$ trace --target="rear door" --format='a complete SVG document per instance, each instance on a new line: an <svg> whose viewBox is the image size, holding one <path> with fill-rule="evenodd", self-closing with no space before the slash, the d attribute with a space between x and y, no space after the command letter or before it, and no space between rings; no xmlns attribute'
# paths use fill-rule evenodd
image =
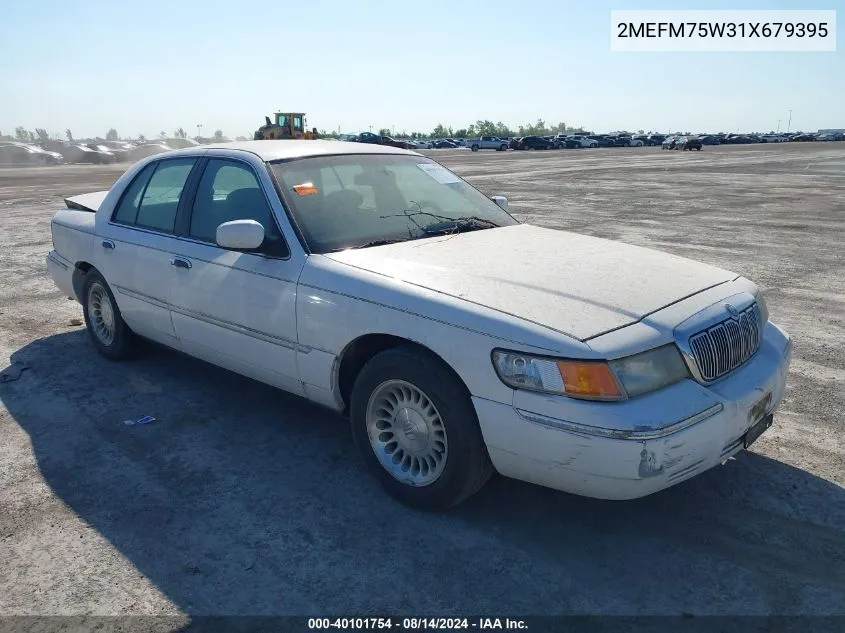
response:
<svg viewBox="0 0 845 633"><path fill-rule="evenodd" d="M132 181L122 195L109 222L104 226L98 239L97 266L112 289L124 320L137 333L169 345L177 345L169 308L171 260L179 250L179 241L175 234L178 207L184 202L183 193L190 190L188 184L199 159L195 157L159 159L146 166Z"/></svg>

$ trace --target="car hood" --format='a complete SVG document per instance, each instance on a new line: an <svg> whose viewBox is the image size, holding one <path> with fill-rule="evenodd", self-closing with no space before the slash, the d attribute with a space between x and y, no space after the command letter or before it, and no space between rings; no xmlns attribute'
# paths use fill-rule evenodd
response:
<svg viewBox="0 0 845 633"><path fill-rule="evenodd" d="M481 305L548 328L583 341L637 322L645 316L706 289L738 278L735 273L655 250L573 233L522 224L511 226L361 249L353 249L324 255L332 260Z"/></svg>

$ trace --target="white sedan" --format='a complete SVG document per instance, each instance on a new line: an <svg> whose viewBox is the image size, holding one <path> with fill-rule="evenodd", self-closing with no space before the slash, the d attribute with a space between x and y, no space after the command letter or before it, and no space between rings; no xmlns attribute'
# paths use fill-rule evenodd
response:
<svg viewBox="0 0 845 633"><path fill-rule="evenodd" d="M750 445L768 427L783 396L791 352L791 338L769 320L765 301L757 285L735 273L646 248L520 223L508 213L505 198L488 198L441 165L412 151L355 143L289 140L220 144L159 154L136 163L107 191L70 198L53 219L53 247L46 264L60 290L80 302L93 345L110 360L130 356L137 337L145 337L344 413L366 463L388 492L403 502L426 509L450 508L480 489L493 472L590 497L625 500L657 492L717 465Z"/></svg>
<svg viewBox="0 0 845 633"><path fill-rule="evenodd" d="M433 149L433 143L431 140L419 139L413 139L406 141L413 145L415 149Z"/></svg>

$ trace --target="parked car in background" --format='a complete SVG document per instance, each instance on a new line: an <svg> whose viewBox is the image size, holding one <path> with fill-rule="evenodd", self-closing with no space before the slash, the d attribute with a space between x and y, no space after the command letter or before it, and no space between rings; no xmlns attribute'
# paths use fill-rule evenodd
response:
<svg viewBox="0 0 845 633"><path fill-rule="evenodd" d="M355 134L341 134L338 138L338 140L348 142L359 142L359 135Z"/></svg>
<svg viewBox="0 0 845 633"><path fill-rule="evenodd" d="M145 143L133 149L130 153L130 160L137 161L150 156L174 150L172 148L163 142L157 142Z"/></svg>
<svg viewBox="0 0 845 633"><path fill-rule="evenodd" d="M594 141L598 144L598 147L615 147L615 140L607 135L592 135L588 137L588 138Z"/></svg>
<svg viewBox="0 0 845 633"><path fill-rule="evenodd" d="M838 132L831 132L827 133L820 134L816 137L818 141L840 141L845 140L845 134Z"/></svg>
<svg viewBox="0 0 845 633"><path fill-rule="evenodd" d="M131 152L138 146L133 143L124 141L103 141L97 144L104 147L114 153L118 161L126 161L131 160Z"/></svg>
<svg viewBox="0 0 845 633"><path fill-rule="evenodd" d="M816 136L812 134L806 134L801 133L790 136L790 142L813 142L817 140Z"/></svg>
<svg viewBox="0 0 845 633"><path fill-rule="evenodd" d="M718 137L710 135L707 135L699 137L703 145L720 145L721 141Z"/></svg>
<svg viewBox="0 0 845 633"><path fill-rule="evenodd" d="M521 139L519 150L543 150L554 149L555 145L554 143L540 136L526 136Z"/></svg>
<svg viewBox="0 0 845 633"><path fill-rule="evenodd" d="M376 134L368 132L360 132L358 142L368 144L373 144L389 146L404 149L413 149L413 146L409 142L396 140L389 136Z"/></svg>
<svg viewBox="0 0 845 633"><path fill-rule="evenodd" d="M670 149L668 150L674 149L677 141L679 137L674 135L665 137L661 145L663 150Z"/></svg>
<svg viewBox="0 0 845 633"><path fill-rule="evenodd" d="M659 134L650 134L647 136L648 142L647 144L653 146L662 145L666 137L665 135Z"/></svg>
<svg viewBox="0 0 845 633"><path fill-rule="evenodd" d="M756 142L751 137L744 135L732 134L725 137L725 144L750 144Z"/></svg>
<svg viewBox="0 0 845 633"><path fill-rule="evenodd" d="M66 152L62 152L67 162L80 163L105 164L109 164L117 162L117 157L107 148L97 148L87 144L81 143L73 143L66 148Z"/></svg>
<svg viewBox="0 0 845 633"><path fill-rule="evenodd" d="M703 144L700 138L696 136L681 136L676 142L674 148L676 150L692 151L693 150L701 151Z"/></svg>
<svg viewBox="0 0 845 633"><path fill-rule="evenodd" d="M642 147L646 145L645 140L639 136L630 137L629 143L631 147Z"/></svg>
<svg viewBox="0 0 845 633"><path fill-rule="evenodd" d="M454 142L443 139L433 141L433 148L438 149L454 149L460 147Z"/></svg>
<svg viewBox="0 0 845 633"><path fill-rule="evenodd" d="M145 159L126 171L109 190L69 198L52 219L53 250L46 254L46 269L63 295L79 302L93 349L113 362L129 357L142 337L312 401L345 416L364 465L389 495L410 506L436 512L454 507L481 489L493 473L599 499L633 499L660 491L729 461L770 429L785 392L792 351L791 336L770 321L764 295L756 284L732 271L639 246L521 223L508 213L506 198L488 198L454 173L418 153L373 144L355 147L328 141L264 140L191 148ZM357 477L349 468L330 477ZM144 371L156 372L154 358Z"/></svg>
<svg viewBox="0 0 845 633"><path fill-rule="evenodd" d="M433 146L432 141L425 139L411 139L407 141L412 147L412 149L432 149Z"/></svg>
<svg viewBox="0 0 845 633"><path fill-rule="evenodd" d="M514 137L509 140L509 148L515 150L521 149L520 145L521 139L523 137Z"/></svg>
<svg viewBox="0 0 845 633"><path fill-rule="evenodd" d="M599 142L586 135L569 135L566 140L566 148L595 148L599 147Z"/></svg>
<svg viewBox="0 0 845 633"><path fill-rule="evenodd" d="M619 135L611 137L613 141L615 146L620 147L630 147L632 140L630 136L622 135Z"/></svg>
<svg viewBox="0 0 845 633"><path fill-rule="evenodd" d="M648 135L636 135L632 137L632 141L641 141L643 146L650 146L654 144Z"/></svg>
<svg viewBox="0 0 845 633"><path fill-rule="evenodd" d="M187 137L173 137L165 140L166 144L171 147L175 149L181 149L200 146L200 144L197 140Z"/></svg>
<svg viewBox="0 0 845 633"><path fill-rule="evenodd" d="M473 152L485 149L489 149L499 151L504 151L508 149L508 142L498 137L492 136L481 136L483 137L472 139L467 139L465 143Z"/></svg>
<svg viewBox="0 0 845 633"><path fill-rule="evenodd" d="M760 143L776 143L787 142L788 138L779 134L765 134L760 136Z"/></svg>
<svg viewBox="0 0 845 633"><path fill-rule="evenodd" d="M29 144L10 141L0 141L0 165L7 166L40 166L55 165L64 162L62 155L58 153L45 150L39 147Z"/></svg>

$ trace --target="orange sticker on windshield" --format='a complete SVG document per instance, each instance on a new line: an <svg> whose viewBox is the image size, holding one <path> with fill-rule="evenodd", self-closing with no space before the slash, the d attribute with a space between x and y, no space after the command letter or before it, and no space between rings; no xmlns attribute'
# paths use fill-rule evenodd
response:
<svg viewBox="0 0 845 633"><path fill-rule="evenodd" d="M312 182L308 182L293 186L293 189L298 195L303 196L314 195L318 193L318 189Z"/></svg>

